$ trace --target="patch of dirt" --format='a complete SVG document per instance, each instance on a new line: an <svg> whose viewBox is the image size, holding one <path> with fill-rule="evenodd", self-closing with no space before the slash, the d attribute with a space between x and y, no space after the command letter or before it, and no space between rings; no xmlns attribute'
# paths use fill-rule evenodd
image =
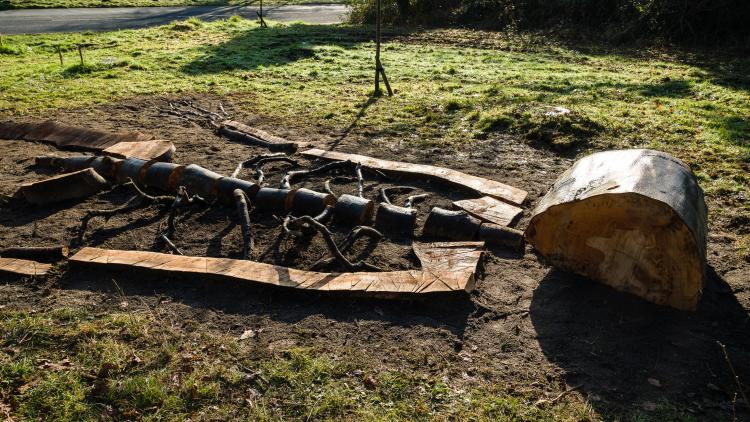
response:
<svg viewBox="0 0 750 422"><path fill-rule="evenodd" d="M125 271L97 271L62 267L52 286L0 275L0 305L36 309L69 306L121 311L120 288L131 304L169 309L176 327L199 324L206 329L242 334L248 328L260 333L250 341L260 341L274 351L304 344L334 353L342 348L356 348L382 366L442 377L454 388L467 390L488 383L507 386L509 391L558 392L564 383L576 387L599 410L640 407L666 400L703 418L730 417L735 385L716 340L726 344L740 379L750 383L750 266L734 251L732 233L711 226L708 249L708 282L697 312L687 313L659 307L547 266L528 247L522 254L489 249L481 266L476 291L469 296L407 301L369 300L250 286L237 283ZM399 160L441 165L497 180L528 190L530 199L518 228L525 228L534 205L571 161L511 137L495 137L456 147L418 148L398 139L366 136L353 130L345 136L303 123L277 122L237 111L233 106L238 97L220 98L232 117L306 145ZM266 151L218 137L210 129L157 114L173 97L132 100L85 110L62 110L28 118L51 118L69 124L108 130L141 130L176 143L175 163L195 163L223 174L230 174L238 162ZM124 203L130 195L122 188L85 200L39 208L14 204L0 208L0 246L68 244L76 236L81 217L88 209L105 209ZM187 255L239 257L242 240L233 209L214 207L181 220L173 240ZM85 244L108 248L166 251L155 239L167 216L152 207L108 220L95 219L89 224ZM253 228L257 236L255 259L303 269L327 253L320 236L306 243L282 236L279 219L253 212ZM18 184L48 176L33 167L34 156L46 154L75 155L41 143L1 140L0 193L11 195ZM375 200L378 188L392 184L412 184L433 195L418 206L420 225L432 206L448 207L451 201L472 195L422 180L384 180L368 174L365 195ZM372 247L364 242L355 252L387 270L417 267L408 239L396 238ZM265 167L270 185L276 184L289 166L277 163ZM315 177L297 185L321 190L325 178ZM217 106L219 98L204 96L191 99L205 106ZM332 185L336 193L355 193L357 184ZM343 236L348 228L333 227L338 236Z"/></svg>

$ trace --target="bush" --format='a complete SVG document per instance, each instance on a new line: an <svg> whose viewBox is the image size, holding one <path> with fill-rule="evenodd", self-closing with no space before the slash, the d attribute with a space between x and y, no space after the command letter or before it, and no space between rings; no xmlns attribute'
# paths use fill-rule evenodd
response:
<svg viewBox="0 0 750 422"><path fill-rule="evenodd" d="M383 0L383 22L388 23L424 25L432 26L460 24L485 27L495 29L517 28L522 29L535 29L566 28L601 33L613 40L622 41L643 37L661 37L674 41L684 41L713 43L718 41L740 43L750 38L750 2L746 0L716 0L711 2L688 0ZM374 0L352 0L351 20L355 23L371 23L375 21Z"/></svg>

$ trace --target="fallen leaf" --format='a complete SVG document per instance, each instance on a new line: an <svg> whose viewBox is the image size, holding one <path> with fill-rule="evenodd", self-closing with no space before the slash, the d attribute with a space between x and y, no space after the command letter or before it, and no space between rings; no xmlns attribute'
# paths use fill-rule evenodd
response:
<svg viewBox="0 0 750 422"><path fill-rule="evenodd" d="M648 378L647 380L649 384L656 387L660 387L662 386L661 382L657 379L653 378Z"/></svg>
<svg viewBox="0 0 750 422"><path fill-rule="evenodd" d="M255 330L249 329L245 331L240 335L239 340L243 340L251 338L253 338L257 335L256 334Z"/></svg>

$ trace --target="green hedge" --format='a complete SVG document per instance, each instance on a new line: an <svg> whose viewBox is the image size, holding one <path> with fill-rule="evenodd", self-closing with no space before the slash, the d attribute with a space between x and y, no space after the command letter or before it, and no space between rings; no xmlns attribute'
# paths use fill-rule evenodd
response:
<svg viewBox="0 0 750 422"><path fill-rule="evenodd" d="M624 40L646 37L661 37L675 41L742 43L750 41L750 0L382 0L384 22L433 26L450 25L469 25L499 29L511 27L522 29L541 29L564 28L596 32L614 40ZM353 0L351 18L354 23L374 23L374 0Z"/></svg>

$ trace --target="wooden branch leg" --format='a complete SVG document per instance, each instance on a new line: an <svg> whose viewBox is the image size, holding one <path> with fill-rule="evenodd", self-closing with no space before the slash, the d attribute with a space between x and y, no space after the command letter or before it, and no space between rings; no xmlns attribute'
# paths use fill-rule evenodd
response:
<svg viewBox="0 0 750 422"><path fill-rule="evenodd" d="M389 96L393 96L393 92L390 85L388 80L384 69L380 63L379 67L379 71L382 75L385 86Z"/></svg>
<svg viewBox="0 0 750 422"><path fill-rule="evenodd" d="M240 189L236 189L233 193L236 203L238 218L242 230L243 240L243 246L242 259L250 259L254 245L254 238L251 230L247 195Z"/></svg>

